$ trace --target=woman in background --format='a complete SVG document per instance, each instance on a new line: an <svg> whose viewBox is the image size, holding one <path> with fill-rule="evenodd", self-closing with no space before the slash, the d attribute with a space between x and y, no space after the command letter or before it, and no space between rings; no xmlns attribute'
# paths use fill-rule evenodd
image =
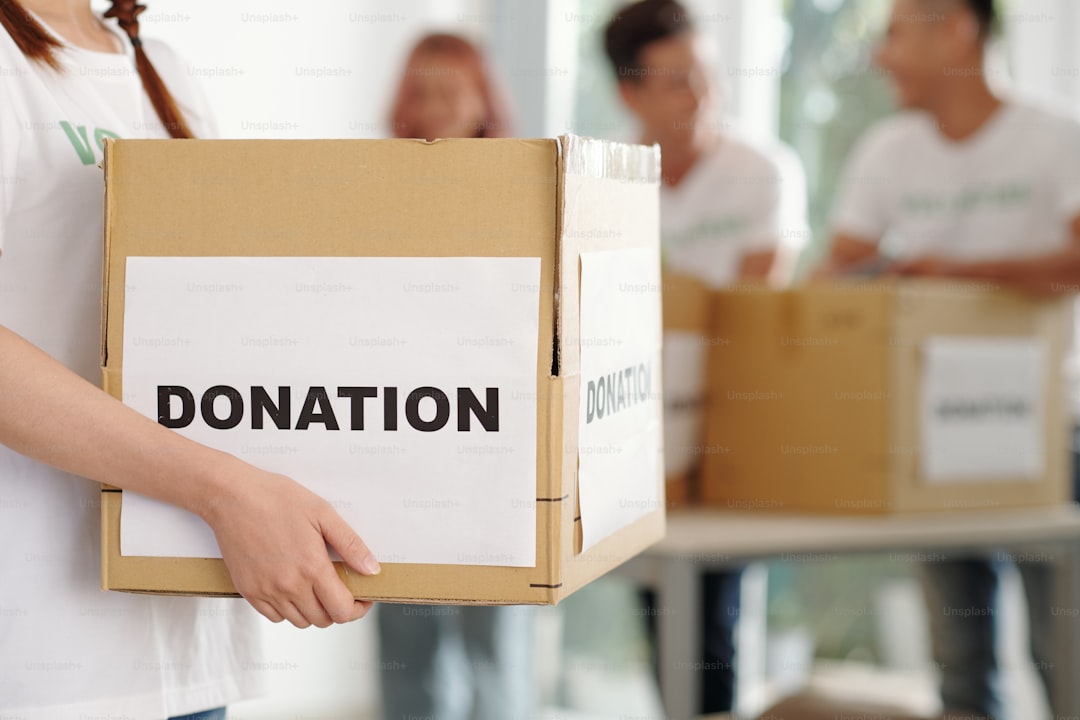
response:
<svg viewBox="0 0 1080 720"><path fill-rule="evenodd" d="M527 607L449 607L383 604L379 610L383 717L389 720L424 717L446 720L490 720L525 719L535 717L533 662L535 608ZM396 138L487 138L511 136L513 130L504 93L495 81L479 48L455 34L430 34L421 39L408 56L390 115L391 131Z"/></svg>
<svg viewBox="0 0 1080 720"><path fill-rule="evenodd" d="M479 48L464 38L450 34L437 33L424 36L412 49L407 59L390 114L391 132L394 137L433 140L439 138L487 138L508 137L513 134L513 121L505 91L494 75Z"/></svg>

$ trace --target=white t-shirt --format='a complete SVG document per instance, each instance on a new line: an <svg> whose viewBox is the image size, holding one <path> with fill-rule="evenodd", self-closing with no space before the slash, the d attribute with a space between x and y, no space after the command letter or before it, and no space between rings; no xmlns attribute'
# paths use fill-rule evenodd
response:
<svg viewBox="0 0 1080 720"><path fill-rule="evenodd" d="M742 258L747 254L782 250L795 253L809 240L806 215L806 182L800 161L790 149L781 145L760 149L735 136L725 136L714 149L705 155L675 187L664 186L661 191L661 236L664 261L667 268L699 279L716 288L736 283Z"/></svg>
<svg viewBox="0 0 1080 720"><path fill-rule="evenodd" d="M1037 256L1061 250L1070 242L1070 222L1080 214L1080 124L1066 116L1011 101L1002 106L975 135L959 143L946 140L929 114L909 112L881 121L860 140L847 167L831 220L834 231L879 244L884 255L901 260L931 255L962 262ZM1080 361L1074 329L1073 347L1065 364L1073 415L1080 421Z"/></svg>
<svg viewBox="0 0 1080 720"><path fill-rule="evenodd" d="M140 596L100 590L100 492L96 484L49 469L0 446L0 717L33 720L66 720L101 717L155 720L223 705L262 693L260 632L257 618L244 601ZM67 47L59 53L65 69L63 75L25 59L7 33L0 31L0 324L16 331L96 385L99 379L103 188L100 141L104 136L163 137L162 127L141 88L129 42L126 56ZM146 40L145 48L197 135L211 134L207 112L179 59L164 45Z"/></svg>
<svg viewBox="0 0 1080 720"><path fill-rule="evenodd" d="M944 138L929 114L909 112L889 118L874 127L858 144L847 167L832 218L834 231L881 244L882 253L903 260L929 255L960 261L1014 258L1044 254L1063 248L1070 239L1069 224L1080 212L1080 125L1068 118L1022 104L1004 104L975 135L959 143Z"/></svg>

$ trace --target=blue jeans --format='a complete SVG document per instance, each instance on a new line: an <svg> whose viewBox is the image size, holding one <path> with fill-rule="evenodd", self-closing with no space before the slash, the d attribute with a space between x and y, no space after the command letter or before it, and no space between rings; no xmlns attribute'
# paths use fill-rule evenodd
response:
<svg viewBox="0 0 1080 720"><path fill-rule="evenodd" d="M408 605L381 603L377 612L380 640L380 676L385 720L426 717L441 720L529 720L537 714L534 674L535 620L536 608L527 606L462 606Z"/></svg>
<svg viewBox="0 0 1080 720"><path fill-rule="evenodd" d="M968 558L937 563L923 563L917 568L927 602L934 659L942 675L941 697L945 708L954 711L979 714L992 720L1001 714L1001 681L996 657L998 569L1000 565L985 558ZM1017 564L1022 578L1027 601L1031 653L1047 694L1050 707L1055 716L1051 650L1051 639L1055 633L1051 591L1051 568L1043 562L1021 562ZM1080 424L1073 431L1073 499L1080 502Z"/></svg>
<svg viewBox="0 0 1080 720"><path fill-rule="evenodd" d="M735 636L738 619L741 613L741 584L744 567L732 567L724 570L702 574L702 658L700 711L704 714L728 713L733 710L737 659ZM656 617L658 610L655 592L643 589L641 597L646 609L648 635L653 651L653 663L659 683L658 641Z"/></svg>
<svg viewBox="0 0 1080 720"><path fill-rule="evenodd" d="M226 708L222 707L216 709L208 710L182 716L176 716L168 719L171 720L225 720L226 716Z"/></svg>
<svg viewBox="0 0 1080 720"><path fill-rule="evenodd" d="M941 697L945 709L955 712L975 714L992 720L1002 717L1002 685L996 651L998 632L998 570L1001 564L986 558L973 557L933 563L922 563L918 568L927 603L934 660L941 674ZM1051 632L1051 567L1045 562L1021 562L1016 564L1022 577L1029 610L1030 652L1052 702L1050 642Z"/></svg>

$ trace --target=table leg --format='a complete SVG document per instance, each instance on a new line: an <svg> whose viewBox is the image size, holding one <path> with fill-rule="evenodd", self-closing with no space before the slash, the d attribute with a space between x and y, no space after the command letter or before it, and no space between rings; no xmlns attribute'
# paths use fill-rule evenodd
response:
<svg viewBox="0 0 1080 720"><path fill-rule="evenodd" d="M667 557L662 562L656 594L658 613L658 646L661 693L668 720L690 720L697 716L701 696L700 677L700 666L702 659L701 618L701 567L690 558Z"/></svg>

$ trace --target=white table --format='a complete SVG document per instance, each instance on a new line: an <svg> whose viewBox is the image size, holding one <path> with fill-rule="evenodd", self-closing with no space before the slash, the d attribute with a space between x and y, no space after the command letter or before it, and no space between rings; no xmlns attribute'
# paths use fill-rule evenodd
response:
<svg viewBox="0 0 1080 720"><path fill-rule="evenodd" d="M624 566L621 572L655 589L657 608L664 608L657 618L661 690L669 720L687 720L694 717L700 696L700 673L674 670L691 667L701 660L701 576L704 572L756 560L795 560L817 553L843 554L930 551L949 554L972 550L1016 549L1032 545L1054 546L1056 560L1055 605L1080 609L1080 508L1073 505L1048 508L884 516L833 516L750 514L697 509L669 513L666 538ZM1065 717L1080 717L1080 627L1080 620L1073 620L1069 632L1058 635L1054 655L1054 671L1060 676L1058 709Z"/></svg>

